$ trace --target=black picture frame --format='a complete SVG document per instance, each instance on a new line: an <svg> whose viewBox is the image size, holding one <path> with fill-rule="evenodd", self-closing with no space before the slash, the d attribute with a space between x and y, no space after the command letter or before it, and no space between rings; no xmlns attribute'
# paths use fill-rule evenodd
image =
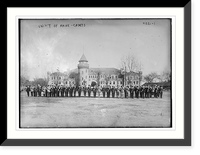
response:
<svg viewBox="0 0 200 155"><path fill-rule="evenodd" d="M184 2L186 3L180 2L181 4L171 5L163 3L159 4L156 6L152 3L143 5L143 4L136 6L139 7L180 7L184 8L184 139L7 139L7 102L2 105L2 111L6 113L1 113L2 117L0 118L3 120L1 124L2 129L0 142L1 146L191 146L191 1ZM5 89L7 95L7 85ZM7 75L7 71L5 71L5 75ZM7 81L7 77L5 77L5 81ZM6 100L6 95L5 96L5 102Z"/></svg>

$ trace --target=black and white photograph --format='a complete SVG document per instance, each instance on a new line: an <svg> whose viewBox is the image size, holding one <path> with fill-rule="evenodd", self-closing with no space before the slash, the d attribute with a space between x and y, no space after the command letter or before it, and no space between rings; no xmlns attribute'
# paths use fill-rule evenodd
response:
<svg viewBox="0 0 200 155"><path fill-rule="evenodd" d="M87 18L74 19L72 18L52 19L31 19L19 19L19 83L20 87L19 100L19 128L31 129L50 128L172 128L172 90L171 86L172 80L172 24L170 18Z"/></svg>

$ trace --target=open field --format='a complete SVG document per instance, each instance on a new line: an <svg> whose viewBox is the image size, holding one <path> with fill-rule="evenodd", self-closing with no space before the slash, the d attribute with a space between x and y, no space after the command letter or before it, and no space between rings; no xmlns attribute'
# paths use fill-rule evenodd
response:
<svg viewBox="0 0 200 155"><path fill-rule="evenodd" d="M43 127L60 127L64 128L73 127L77 128L78 127L170 127L171 121L171 113L170 96L169 92L163 92L163 98L135 99L102 98L74 97L69 98L65 97L27 97L26 92L21 92L21 105L20 112L21 116L20 119L21 127L23 128L30 127L28 128Z"/></svg>

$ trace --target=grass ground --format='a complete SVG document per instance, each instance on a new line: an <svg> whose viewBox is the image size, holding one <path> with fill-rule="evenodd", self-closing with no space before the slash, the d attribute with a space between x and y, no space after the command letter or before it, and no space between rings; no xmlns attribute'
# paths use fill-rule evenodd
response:
<svg viewBox="0 0 200 155"><path fill-rule="evenodd" d="M92 98L78 97L74 98L60 97L59 98L55 97L27 97L26 93L22 91L21 95L20 118L20 124L22 128L43 128L50 127L54 128L60 127L64 128L95 127L133 127L170 127L171 123L171 111L170 96L169 92L163 92L163 98L133 99L103 98Z"/></svg>

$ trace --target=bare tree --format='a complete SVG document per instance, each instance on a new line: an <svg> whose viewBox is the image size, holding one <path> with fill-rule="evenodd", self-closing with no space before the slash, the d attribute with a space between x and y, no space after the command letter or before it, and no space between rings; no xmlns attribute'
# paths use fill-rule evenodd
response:
<svg viewBox="0 0 200 155"><path fill-rule="evenodd" d="M159 75L155 72L151 72L151 73L145 76L144 75L144 80L149 83L154 81L154 79L159 78Z"/></svg>
<svg viewBox="0 0 200 155"><path fill-rule="evenodd" d="M162 81L165 82L163 81L168 82L171 80L171 72L169 71L163 71L161 75Z"/></svg>
<svg viewBox="0 0 200 155"><path fill-rule="evenodd" d="M120 67L125 70L127 71L125 72L132 72L130 71L134 72L138 72L141 71L142 67L142 66L141 64L133 54L128 54L127 56L123 56L121 59Z"/></svg>
<svg viewBox="0 0 200 155"><path fill-rule="evenodd" d="M127 56L123 56L121 59L121 61L120 66L123 71L123 77L124 75L123 79L125 80L126 74L126 72L134 72L138 73L139 79L139 86L142 80L142 65L140 61L138 61L138 60L134 54L128 54Z"/></svg>

